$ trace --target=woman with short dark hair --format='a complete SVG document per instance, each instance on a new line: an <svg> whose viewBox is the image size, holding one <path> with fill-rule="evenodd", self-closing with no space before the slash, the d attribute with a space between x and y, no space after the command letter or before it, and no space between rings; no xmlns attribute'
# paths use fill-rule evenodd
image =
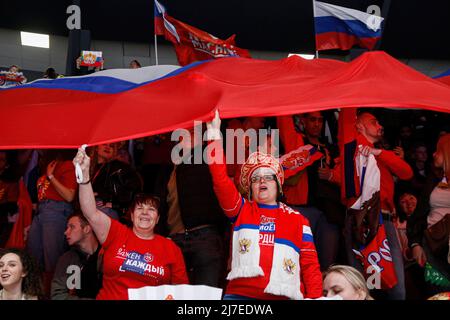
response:
<svg viewBox="0 0 450 320"><path fill-rule="evenodd" d="M132 224L132 229L107 216L104 212L97 209L90 179L90 159L81 148L73 161L74 165L79 165L82 171L83 180L79 185L79 198L82 211L95 233L104 250L103 285L96 299L105 299L124 300L128 299L128 288L140 288L146 286L157 286L167 284L187 284L188 280L183 257L181 251L174 242L155 233L154 229L159 219L159 198L144 194L137 194L129 207Z"/></svg>

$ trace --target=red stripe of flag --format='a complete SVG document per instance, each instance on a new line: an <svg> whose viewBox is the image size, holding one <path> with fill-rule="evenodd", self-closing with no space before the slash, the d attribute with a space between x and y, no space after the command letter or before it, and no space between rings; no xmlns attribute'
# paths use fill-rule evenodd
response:
<svg viewBox="0 0 450 320"><path fill-rule="evenodd" d="M345 33L337 32L328 32L326 33L316 34L316 50L328 50L333 49L350 50L353 46L353 45L357 44L361 47L370 49L371 50L374 48L377 42L381 38L359 38L354 35L350 35Z"/></svg>

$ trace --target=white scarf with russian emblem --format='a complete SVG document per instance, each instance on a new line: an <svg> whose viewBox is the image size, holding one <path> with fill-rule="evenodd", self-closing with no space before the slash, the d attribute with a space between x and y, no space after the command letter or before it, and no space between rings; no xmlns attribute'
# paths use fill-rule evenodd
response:
<svg viewBox="0 0 450 320"><path fill-rule="evenodd" d="M302 239L303 233L311 234L311 229L303 225L301 231L295 232L300 225L294 222L292 214L298 215L298 213L280 202L280 210L282 213L277 219L277 227L275 233L275 239L272 266L269 283L263 292L280 296L285 296L291 299L298 300L304 299L300 289L300 256L299 239ZM256 203L250 203L243 207L234 227L232 246L232 263L231 270L227 277L228 280L239 278L255 277L265 275L259 264L260 258L259 235L259 221L260 217ZM296 239L292 239L294 234Z"/></svg>

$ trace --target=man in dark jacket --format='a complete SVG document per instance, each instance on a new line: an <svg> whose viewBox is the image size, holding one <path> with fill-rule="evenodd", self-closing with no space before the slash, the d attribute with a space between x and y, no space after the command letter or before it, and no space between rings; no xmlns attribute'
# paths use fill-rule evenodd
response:
<svg viewBox="0 0 450 320"><path fill-rule="evenodd" d="M99 255L101 248L95 235L91 227L85 217L80 213L74 213L68 219L67 227L65 234L68 243L72 248L59 258L51 286L51 300L67 300L90 299L95 299L102 283L101 268L101 255Z"/></svg>
<svg viewBox="0 0 450 320"><path fill-rule="evenodd" d="M226 253L224 237L224 231L226 227L226 221L213 189L212 179L207 163L196 163L195 154L203 154L203 148L202 141L191 132L191 139L182 142L187 153L183 155L183 162L176 165L169 180L167 201L169 206L167 221L169 236L182 250L191 284L200 285L207 285L215 287L221 287L224 281L226 260Z"/></svg>

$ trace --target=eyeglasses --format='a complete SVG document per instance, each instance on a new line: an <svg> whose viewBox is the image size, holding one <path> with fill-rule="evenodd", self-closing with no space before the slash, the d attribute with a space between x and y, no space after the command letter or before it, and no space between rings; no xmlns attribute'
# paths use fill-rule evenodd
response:
<svg viewBox="0 0 450 320"><path fill-rule="evenodd" d="M265 181L272 181L276 179L276 176L274 175L266 175L262 176L252 176L250 180L251 180L251 184L252 183L260 182L263 178L264 180Z"/></svg>

